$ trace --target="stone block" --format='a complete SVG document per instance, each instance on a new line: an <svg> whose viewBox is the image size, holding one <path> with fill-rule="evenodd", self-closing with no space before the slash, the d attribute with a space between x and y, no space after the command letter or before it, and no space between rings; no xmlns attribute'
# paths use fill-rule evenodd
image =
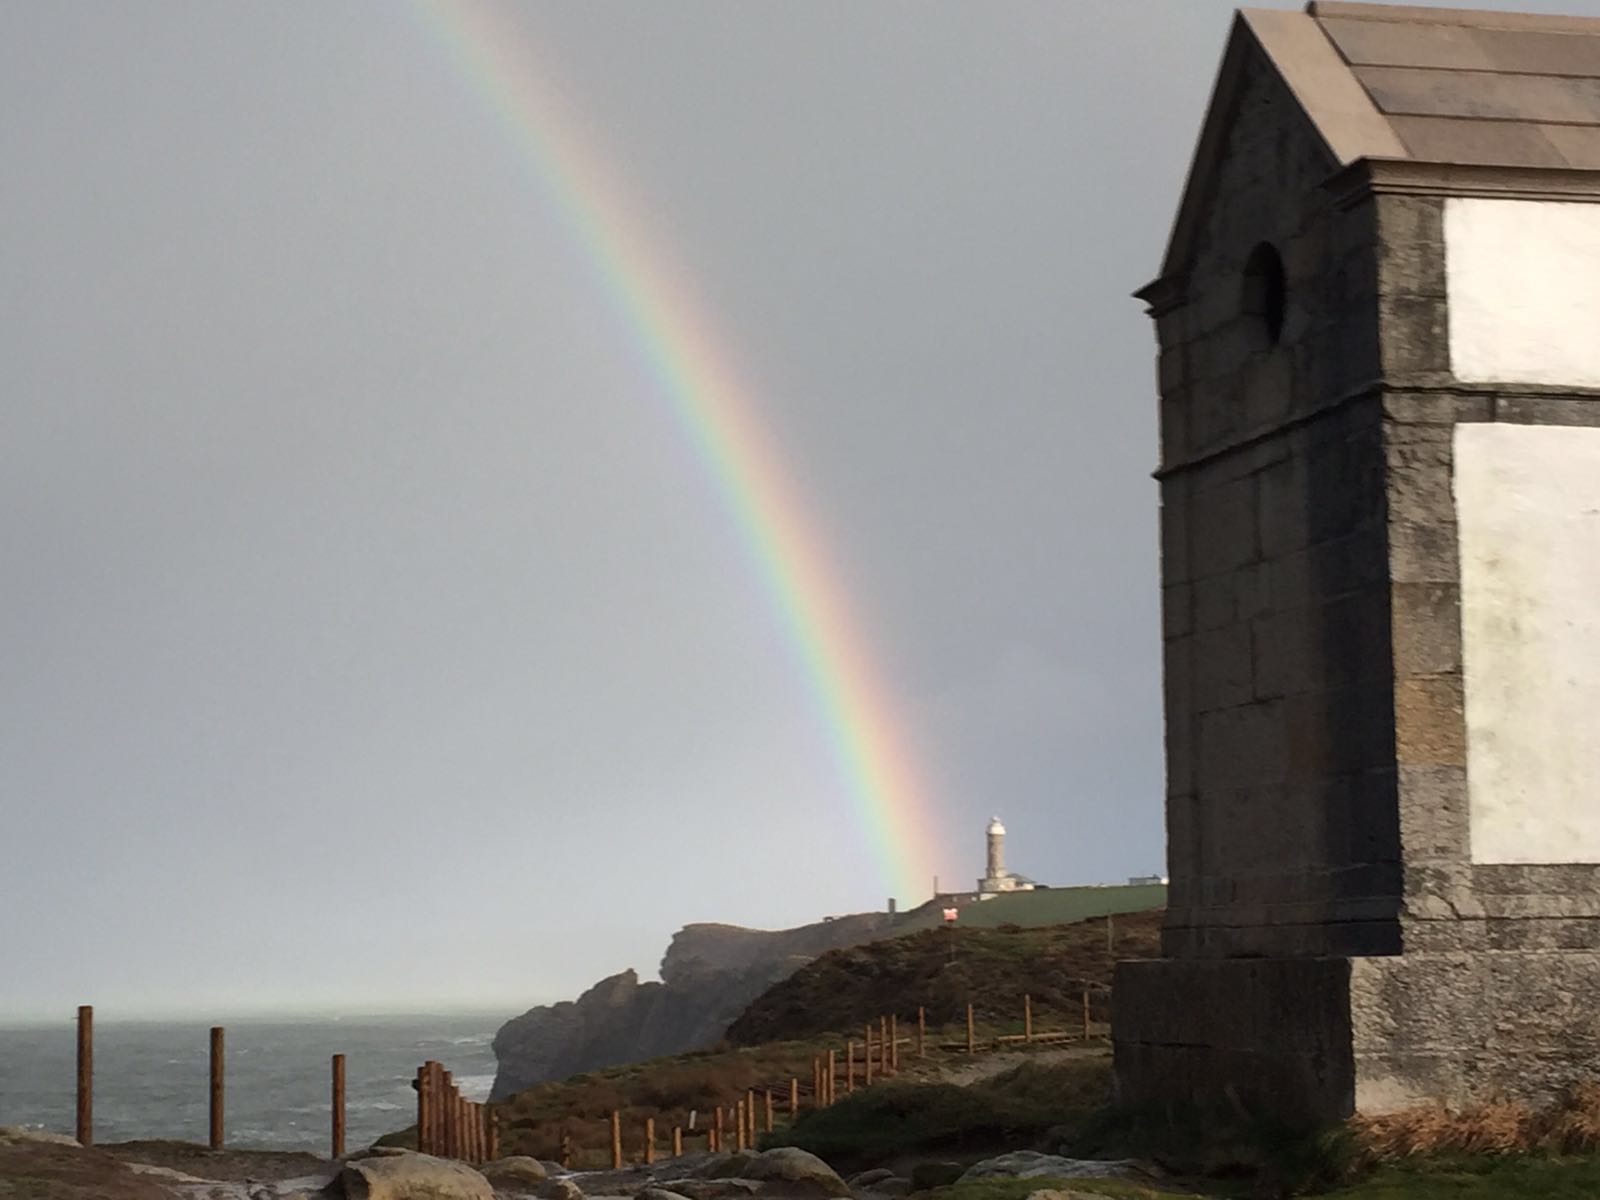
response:
<svg viewBox="0 0 1600 1200"><path fill-rule="evenodd" d="M1254 698L1254 684L1252 674L1252 656L1249 627L1241 622L1223 627L1199 631L1193 636L1194 668L1192 703L1200 713L1251 703Z"/></svg>
<svg viewBox="0 0 1600 1200"><path fill-rule="evenodd" d="M1499 399L1497 419L1510 423L1580 426L1600 426L1600 396L1586 395L1582 396L1504 396Z"/></svg>
<svg viewBox="0 0 1600 1200"><path fill-rule="evenodd" d="M1462 656L1459 588L1452 584L1418 583L1395 583L1391 589L1393 669L1397 678L1461 672Z"/></svg>
<svg viewBox="0 0 1600 1200"><path fill-rule="evenodd" d="M1395 748L1399 765L1428 765L1465 766L1466 742L1461 678L1454 676L1397 679L1394 688Z"/></svg>
<svg viewBox="0 0 1600 1200"><path fill-rule="evenodd" d="M1254 481L1246 478L1207 488L1197 488L1190 497L1187 517L1192 532L1191 553L1191 569L1196 579L1228 572L1258 560L1260 556Z"/></svg>
<svg viewBox="0 0 1600 1200"><path fill-rule="evenodd" d="M1198 722L1198 778L1205 780L1208 787L1225 788L1283 781L1285 774L1284 702L1269 701L1199 714Z"/></svg>
<svg viewBox="0 0 1600 1200"><path fill-rule="evenodd" d="M1189 519L1187 507L1189 488L1187 479L1168 479L1161 482L1161 506L1159 514L1160 560L1161 579L1167 584L1186 582L1192 579L1188 539Z"/></svg>
<svg viewBox="0 0 1600 1200"><path fill-rule="evenodd" d="M1449 373L1446 303L1441 296L1390 295L1378 297L1382 369L1390 378L1423 375L1445 376Z"/></svg>
<svg viewBox="0 0 1600 1200"><path fill-rule="evenodd" d="M1454 521L1423 522L1404 520L1392 522L1389 528L1389 577L1397 584L1421 583L1458 584L1459 577L1458 527Z"/></svg>
<svg viewBox="0 0 1600 1200"><path fill-rule="evenodd" d="M1172 583L1162 589L1163 640L1167 641L1188 636L1194 629L1194 597L1192 584L1184 583Z"/></svg>
<svg viewBox="0 0 1600 1200"><path fill-rule="evenodd" d="M1406 764L1397 768L1398 808L1400 836L1407 861L1421 863L1445 860L1464 862L1470 858L1467 784L1465 767L1461 765Z"/></svg>

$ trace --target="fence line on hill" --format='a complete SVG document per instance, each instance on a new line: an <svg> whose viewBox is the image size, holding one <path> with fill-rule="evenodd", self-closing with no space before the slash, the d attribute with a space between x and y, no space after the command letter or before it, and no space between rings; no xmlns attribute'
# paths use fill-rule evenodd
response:
<svg viewBox="0 0 1600 1200"><path fill-rule="evenodd" d="M674 1125L670 1135L671 1157L683 1155L685 1140L703 1140L708 1151L755 1147L761 1134L774 1131L776 1108L781 1103L791 1123L807 1108L826 1108L857 1089L899 1074L903 1050L922 1060L933 1050L972 1054L1024 1044L1043 1045L1092 1040L1097 1024L1109 1025L1110 987L1093 983L1081 989L1081 1013L1073 1028L1035 1029L1033 997L1025 993L1021 1003L1022 1032L976 1036L975 1006L966 1004L964 1040L929 1043L925 1006L916 1010L915 1026L902 1033L900 1014L887 1014L863 1024L861 1040L851 1039L813 1054L809 1081L798 1075L750 1086L730 1104L717 1103L704 1128L697 1129L693 1113L688 1127ZM419 1067L413 1085L417 1092L417 1148L424 1153L478 1163L499 1157L499 1107L466 1099L441 1063L430 1059ZM76 1135L82 1145L93 1146L94 1008L85 1004L77 1012ZM210 1029L209 1145L221 1150L225 1142L225 1029L219 1025ZM333 1159L345 1155L345 1055L333 1054L330 1061L330 1148ZM659 1140L654 1118L646 1118L641 1147L642 1162L656 1161ZM624 1160L621 1111L611 1112L611 1161L620 1168ZM560 1158L569 1167L576 1154L569 1133L562 1129ZM1106 1009L1104 1022L1095 1019L1093 997L1101 996Z"/></svg>

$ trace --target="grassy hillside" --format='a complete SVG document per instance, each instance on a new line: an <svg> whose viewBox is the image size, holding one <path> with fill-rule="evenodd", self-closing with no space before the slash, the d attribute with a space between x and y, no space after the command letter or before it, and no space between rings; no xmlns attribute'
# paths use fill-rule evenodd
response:
<svg viewBox="0 0 1600 1200"><path fill-rule="evenodd" d="M963 908L958 922L963 926L990 928L1008 924L1029 927L1060 925L1113 914L1135 913L1165 907L1167 887L1158 884L1052 888L1006 894Z"/></svg>
<svg viewBox="0 0 1600 1200"><path fill-rule="evenodd" d="M886 1013L909 1019L921 1005L931 1027L962 1024L969 1001L983 1022L1021 1022L1022 996L1031 995L1036 1028L1081 1022L1083 989L1094 989L1095 1019L1103 1019L1112 966L1118 959L1152 957L1158 952L1159 911L1120 915L1111 922L1109 943L1105 917L1075 924L1028 928L1017 925L928 929L873 944L829 952L769 989L729 1028L728 1039L736 1045L753 1045L785 1039L810 1038L831 1032L850 1035ZM974 907L987 908L1004 903L999 899Z"/></svg>

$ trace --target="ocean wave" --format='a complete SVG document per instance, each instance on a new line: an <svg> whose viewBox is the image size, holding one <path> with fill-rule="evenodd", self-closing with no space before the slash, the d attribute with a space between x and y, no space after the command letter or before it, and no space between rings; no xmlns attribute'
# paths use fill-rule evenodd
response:
<svg viewBox="0 0 1600 1200"><path fill-rule="evenodd" d="M455 1079L454 1082L463 1095L471 1100L486 1100L496 1078L493 1074L463 1076Z"/></svg>

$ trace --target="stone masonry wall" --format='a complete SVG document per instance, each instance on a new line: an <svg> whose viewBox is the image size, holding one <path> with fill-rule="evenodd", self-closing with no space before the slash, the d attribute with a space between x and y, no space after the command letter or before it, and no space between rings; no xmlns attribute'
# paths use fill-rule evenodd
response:
<svg viewBox="0 0 1600 1200"><path fill-rule="evenodd" d="M1384 434L1400 826L1405 855L1403 938L1406 951L1517 950L1600 950L1600 865L1473 865L1470 857L1457 520L1453 492L1452 431L1456 423L1492 421L1556 425L1600 426L1600 393L1592 389L1462 384L1452 376L1448 355L1446 267L1441 196L1379 195L1377 199L1383 366L1389 385L1383 401Z"/></svg>
<svg viewBox="0 0 1600 1200"><path fill-rule="evenodd" d="M1190 271L1178 296L1156 303L1162 402L1162 513L1170 899L1164 949L1173 956L1388 953L1398 950L1399 840L1395 804L1378 333L1372 302L1377 280L1375 211L1369 203L1338 211L1320 187L1335 167L1277 76L1258 62L1247 70ZM1273 244L1285 264L1287 307L1276 345L1243 299L1246 261L1261 242Z"/></svg>

